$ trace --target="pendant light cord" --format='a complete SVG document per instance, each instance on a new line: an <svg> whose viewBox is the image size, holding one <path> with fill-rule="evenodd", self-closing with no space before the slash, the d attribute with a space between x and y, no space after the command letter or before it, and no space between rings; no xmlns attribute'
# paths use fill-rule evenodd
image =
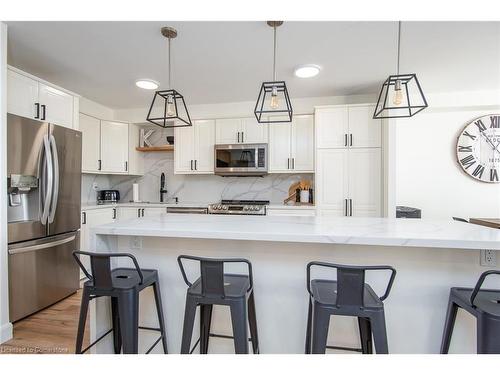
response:
<svg viewBox="0 0 500 375"><path fill-rule="evenodd" d="M401 31L401 21L399 21L398 24L398 33L397 52L397 75L401 74L400 73L400 49Z"/></svg>
<svg viewBox="0 0 500 375"><path fill-rule="evenodd" d="M273 81L276 81L276 38L276 25L273 26L274 36L274 43L273 60Z"/></svg>
<svg viewBox="0 0 500 375"><path fill-rule="evenodd" d="M168 38L168 89L172 88L171 87L171 38Z"/></svg>

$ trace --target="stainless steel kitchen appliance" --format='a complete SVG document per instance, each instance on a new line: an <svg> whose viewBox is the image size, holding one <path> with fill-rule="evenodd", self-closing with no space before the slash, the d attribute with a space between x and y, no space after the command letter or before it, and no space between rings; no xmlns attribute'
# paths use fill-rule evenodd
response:
<svg viewBox="0 0 500 375"><path fill-rule="evenodd" d="M44 308L73 293L79 288L79 270L72 257L72 252L79 249L79 240L81 193L81 132L47 123L8 114L7 121L7 192L9 283L10 319L13 322Z"/></svg>
<svg viewBox="0 0 500 375"><path fill-rule="evenodd" d="M262 176L268 173L268 148L267 144L230 144L226 145L215 145L215 155L214 160L215 162L214 171L216 175L227 176Z"/></svg>
<svg viewBox="0 0 500 375"><path fill-rule="evenodd" d="M269 205L269 201L257 200L223 200L219 203L213 204L208 205L208 214L217 214L240 215L266 215L266 206Z"/></svg>
<svg viewBox="0 0 500 375"><path fill-rule="evenodd" d="M117 190L111 190L107 189L109 190L101 190L97 191L97 203L100 204L116 203L119 202L120 198L120 192Z"/></svg>

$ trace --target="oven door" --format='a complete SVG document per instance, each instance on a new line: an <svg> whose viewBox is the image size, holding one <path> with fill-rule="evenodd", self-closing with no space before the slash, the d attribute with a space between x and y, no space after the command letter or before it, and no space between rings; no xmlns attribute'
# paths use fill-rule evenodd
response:
<svg viewBox="0 0 500 375"><path fill-rule="evenodd" d="M214 171L216 175L231 176L261 176L267 174L267 144L236 144L232 145L215 145L215 162Z"/></svg>

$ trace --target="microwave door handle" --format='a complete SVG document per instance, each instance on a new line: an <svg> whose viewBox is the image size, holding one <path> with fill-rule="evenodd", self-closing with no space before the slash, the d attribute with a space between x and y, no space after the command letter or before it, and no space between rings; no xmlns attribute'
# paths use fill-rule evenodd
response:
<svg viewBox="0 0 500 375"><path fill-rule="evenodd" d="M46 134L43 139L43 147L45 155L44 169L42 173L46 178L47 186L43 200L43 205L42 210L41 221L42 225L46 225L49 214L50 207L53 187L53 178L54 180L53 171L53 166L48 135Z"/></svg>
<svg viewBox="0 0 500 375"><path fill-rule="evenodd" d="M53 174L54 178L53 183L53 192L52 197L51 208L48 220L49 223L53 223L55 215L57 208L59 189L59 164L57 148L55 137L52 135L50 135L50 142L53 159Z"/></svg>

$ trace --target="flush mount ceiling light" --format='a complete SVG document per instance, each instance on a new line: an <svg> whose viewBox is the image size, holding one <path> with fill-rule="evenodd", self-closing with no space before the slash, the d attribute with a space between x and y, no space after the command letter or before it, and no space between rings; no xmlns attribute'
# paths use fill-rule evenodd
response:
<svg viewBox="0 0 500 375"><path fill-rule="evenodd" d="M147 121L164 128L170 128L192 126L192 124L184 98L179 92L171 88L171 40L177 37L177 30L170 27L163 27L161 30L161 34L168 39L168 89L156 91L147 116Z"/></svg>
<svg viewBox="0 0 500 375"><path fill-rule="evenodd" d="M159 83L153 80L147 79L140 79L135 82L135 83L137 87L148 90L155 90L159 87Z"/></svg>
<svg viewBox="0 0 500 375"><path fill-rule="evenodd" d="M319 74L319 73L321 69L318 65L312 64L308 64L306 65L302 65L296 68L294 72L295 76L299 77L300 78L311 78Z"/></svg>
<svg viewBox="0 0 500 375"><path fill-rule="evenodd" d="M401 30L401 20L398 24L397 63L397 74L389 76L387 80L384 82L379 95L373 118L375 119L411 117L426 108L428 105L418 80L416 74L400 74L400 52Z"/></svg>
<svg viewBox="0 0 500 375"><path fill-rule="evenodd" d="M258 98L255 106L254 113L258 122L263 123L292 122L292 107L286 85L284 81L277 81L276 76L276 28L282 25L283 21L267 21L268 26L273 27L274 37L273 64L273 81L265 82L262 83ZM273 118L267 116L270 115L281 116L281 118Z"/></svg>

